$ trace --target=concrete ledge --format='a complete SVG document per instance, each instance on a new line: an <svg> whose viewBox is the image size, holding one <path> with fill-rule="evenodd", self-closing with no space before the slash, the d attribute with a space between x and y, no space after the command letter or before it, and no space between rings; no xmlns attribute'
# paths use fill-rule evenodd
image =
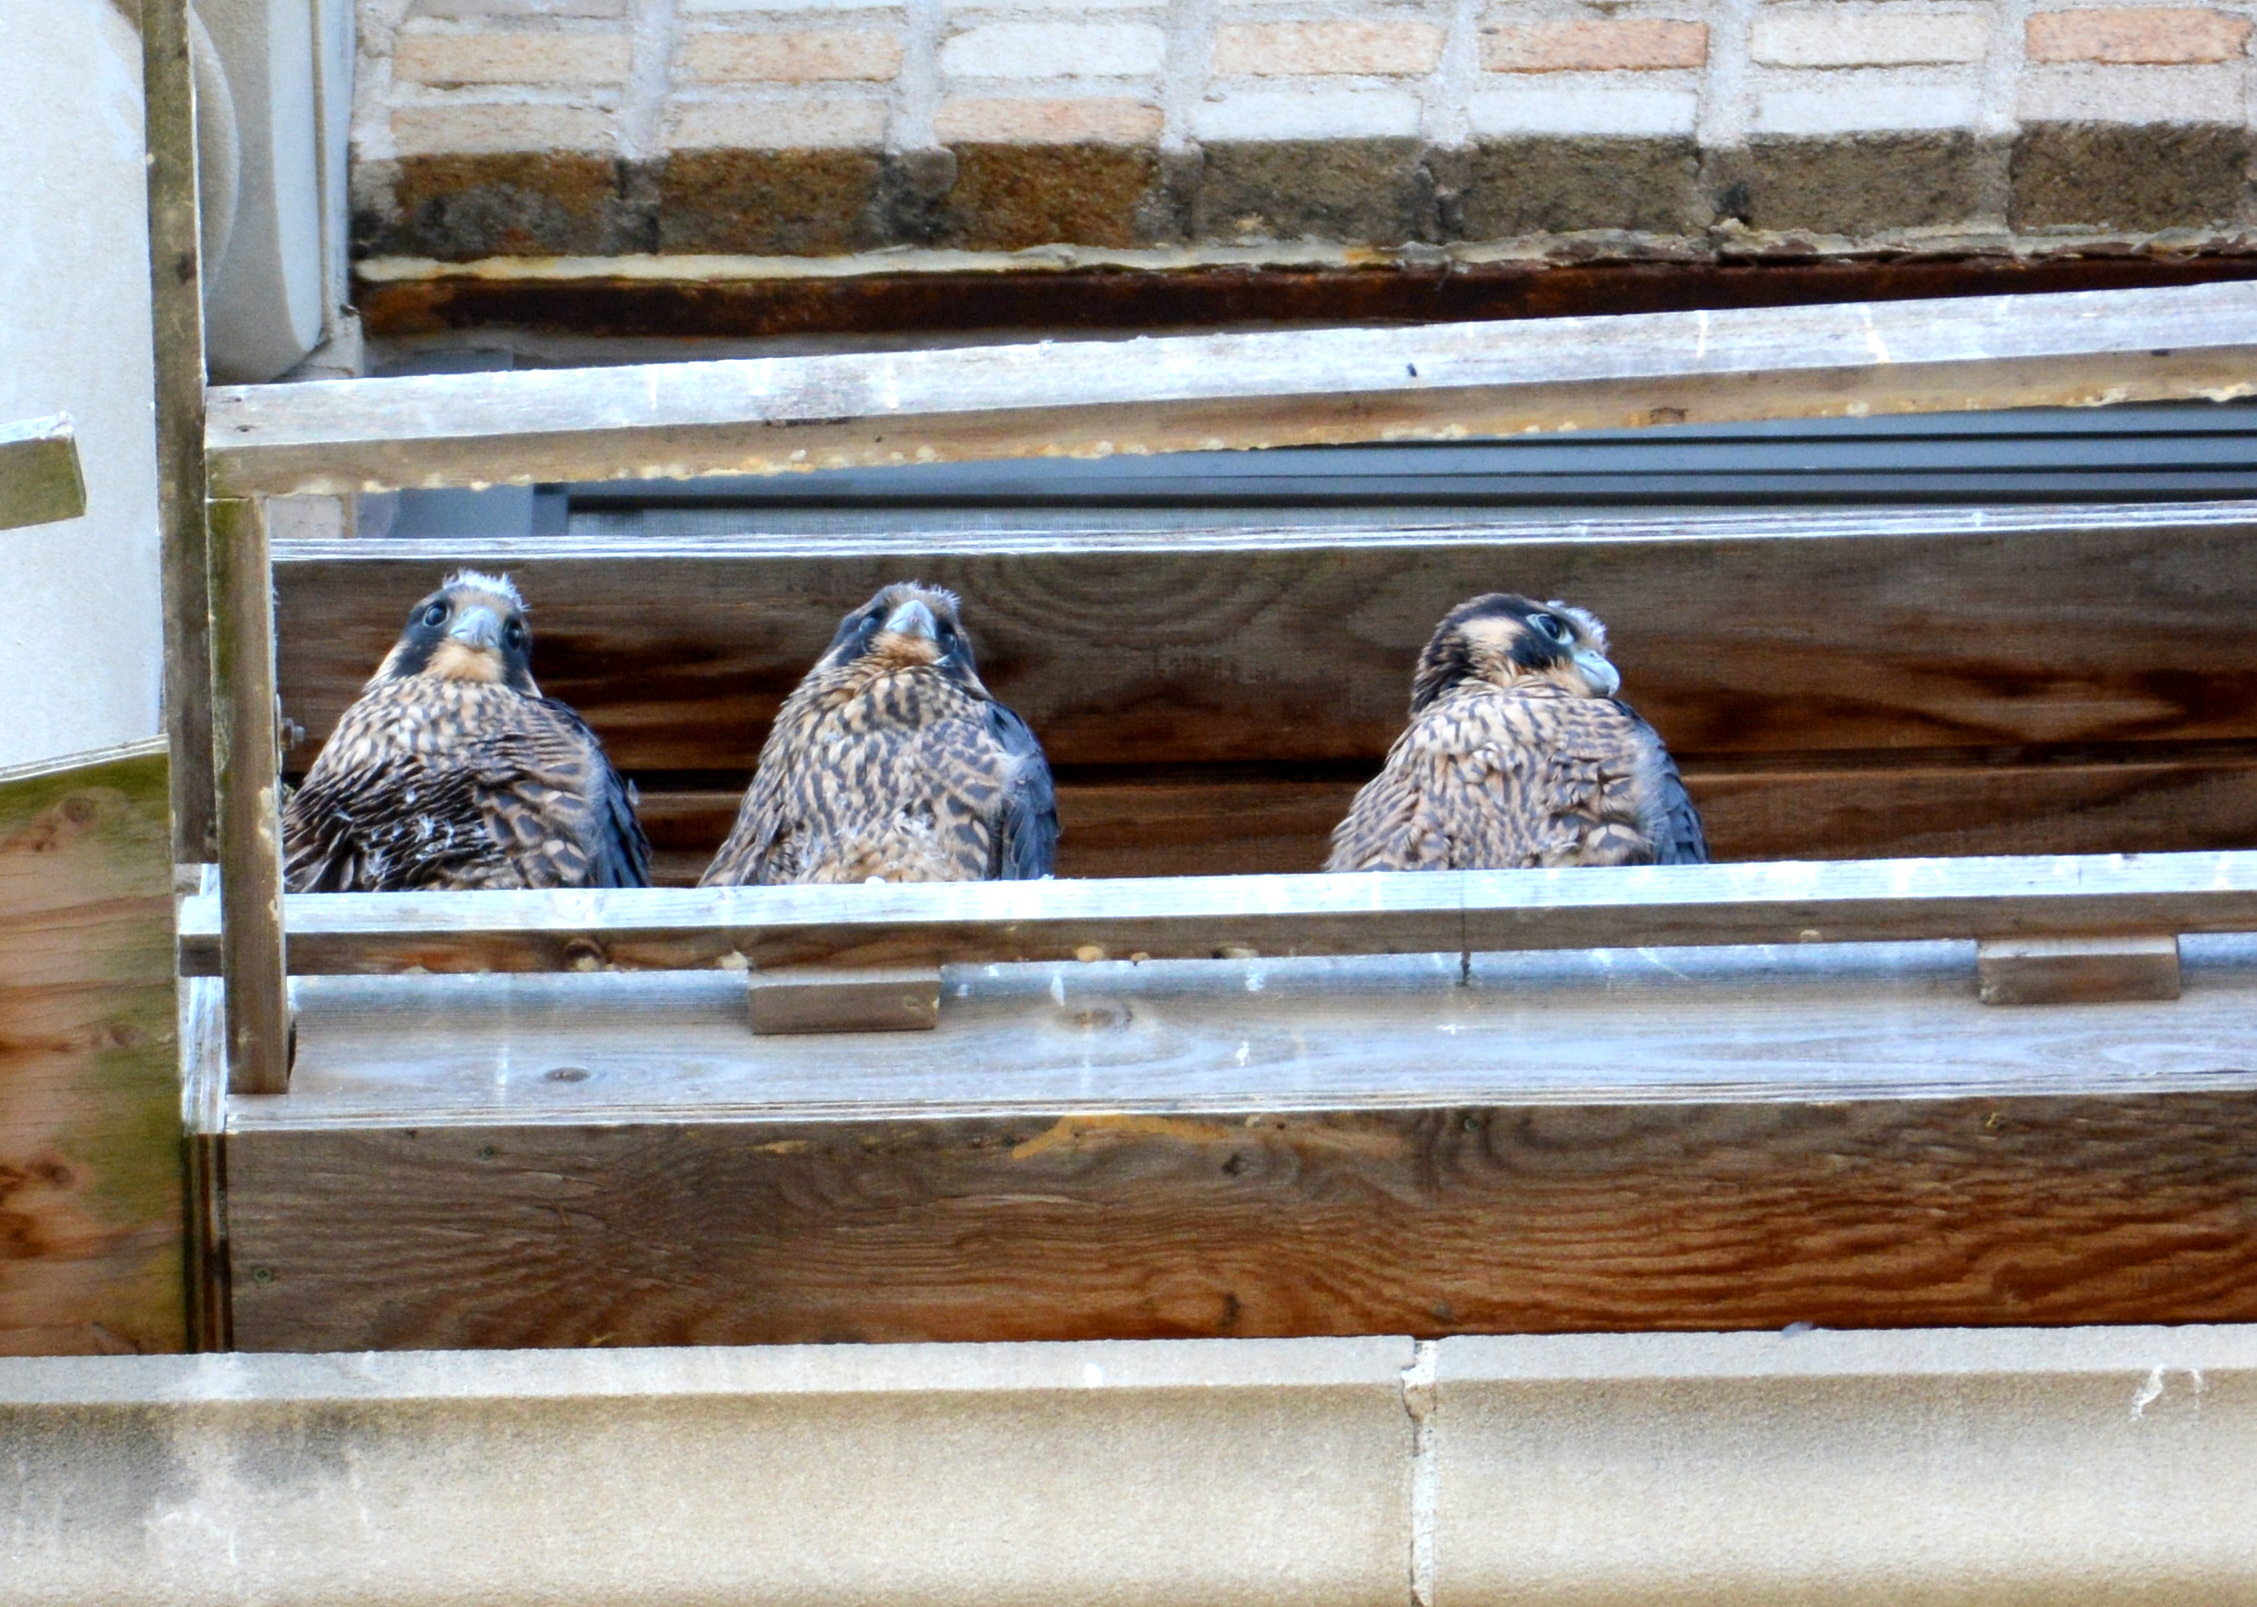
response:
<svg viewBox="0 0 2257 1607"><path fill-rule="evenodd" d="M2221 1603L2257 1593L2257 1336L2246 1328L2112 1329L1454 1340L1441 1346L1436 1476L1440 1607L1489 1602L1726 1603Z"/></svg>
<svg viewBox="0 0 2257 1607"><path fill-rule="evenodd" d="M29 1360L0 1362L0 1603L689 1603L1361 1603L2200 1602L2249 1599L2257 1576L2257 1329L2192 1327L2052 1330L1264 1341Z"/></svg>
<svg viewBox="0 0 2257 1607"><path fill-rule="evenodd" d="M113 1370L66 1360L0 1366L0 1603L888 1603L1399 1603L1409 1540L1405 1492L1412 1432L1399 1398L1410 1342L1384 1339L1303 1345L1159 1344L144 1359Z"/></svg>

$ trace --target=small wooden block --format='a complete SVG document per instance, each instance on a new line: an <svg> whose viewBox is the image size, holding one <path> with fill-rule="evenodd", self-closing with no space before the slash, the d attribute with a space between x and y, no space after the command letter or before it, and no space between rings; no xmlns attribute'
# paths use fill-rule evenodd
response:
<svg viewBox="0 0 2257 1607"><path fill-rule="evenodd" d="M2174 1000L2181 992L2179 950L2177 936L2122 936L2097 938L2001 939L1980 941L1977 958L1981 1001L1995 1006Z"/></svg>
<svg viewBox="0 0 2257 1607"><path fill-rule="evenodd" d="M751 973L748 992L751 1027L756 1035L931 1030L937 1025L941 979L940 968L915 966L857 969L810 966Z"/></svg>

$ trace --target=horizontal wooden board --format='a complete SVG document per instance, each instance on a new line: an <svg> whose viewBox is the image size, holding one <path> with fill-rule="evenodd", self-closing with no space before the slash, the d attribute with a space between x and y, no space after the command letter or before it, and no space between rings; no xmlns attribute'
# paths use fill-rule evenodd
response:
<svg viewBox="0 0 2257 1607"><path fill-rule="evenodd" d="M2105 762L1991 763L1935 750L1804 769L1688 764L1687 784L1702 812L1713 852L1721 861L2166 852L2190 847L2257 845L2257 753L2140 744ZM1061 782L1058 874L1067 878L1292 873L1321 869L1334 825L1345 815L1358 784L1355 780L1249 779L1225 770L1208 779L1189 766L1152 781ZM664 885L692 885L724 838L740 802L737 791L644 789L640 812L654 843L654 873Z"/></svg>
<svg viewBox="0 0 2257 1607"><path fill-rule="evenodd" d="M236 1340L249 1349L1030 1339L2181 1321L2257 1319L2256 943L2194 940L2179 1002L2011 1011L1977 1004L1972 945L1534 956L1430 960L1107 964L950 970L937 1032L754 1040L732 977L332 978L303 986L299 1073L288 1098L230 1101L229 1169Z"/></svg>
<svg viewBox="0 0 2257 1607"><path fill-rule="evenodd" d="M1144 338L1093 348L1048 342L906 352L447 375L213 389L206 436L214 493L225 496L734 473L979 458L1127 453L1416 439L1678 422L1946 411L2249 395L2257 345L2257 287L2233 283L2123 291L1664 313L1514 322Z"/></svg>
<svg viewBox="0 0 2257 1607"><path fill-rule="evenodd" d="M85 512L85 490L73 428L68 418L59 415L23 423L0 423L0 530L77 518Z"/></svg>
<svg viewBox="0 0 2257 1607"><path fill-rule="evenodd" d="M1293 1112L1236 1121L1117 1116L643 1127L426 1129L246 1135L230 1142L237 1345L246 1349L444 1348L1469 1333L2257 1320L2257 1194L2249 1162L2257 1092L1852 1104Z"/></svg>
<svg viewBox="0 0 2257 1607"><path fill-rule="evenodd" d="M2251 277L2257 266L2241 255L2188 252L2087 255L2067 251L2040 256L1843 257L1597 262L1358 259L1353 266L1075 267L1008 257L983 270L905 272L874 256L865 272L717 278L709 258L668 274L668 259L563 263L553 259L489 259L472 265L361 258L352 297L371 335L403 339L470 330L489 340L510 330L553 331L578 350L618 348L609 337L894 339L966 332L1170 330L1288 325L1418 323L2139 287Z"/></svg>
<svg viewBox="0 0 2257 1607"><path fill-rule="evenodd" d="M146 743L0 774L0 1355L178 1351L185 1345L181 1122L178 1088L167 766L163 743Z"/></svg>
<svg viewBox="0 0 2257 1607"><path fill-rule="evenodd" d="M1376 763L1404 722L1411 668L1439 616L1463 598L1500 588L1582 604L1607 621L1628 697L1681 755L2257 738L2257 663L2247 650L2257 599L2250 506L1948 511L1627 521L1560 526L1486 521L1436 529L1248 532L1223 529L1138 536L929 537L276 543L282 694L287 714L309 733L289 761L302 769L395 638L413 604L458 563L510 571L530 600L541 685L588 716L623 769L750 771L777 706L828 642L839 616L888 582L915 576L959 591L986 681L1030 722L1059 766L1274 762Z"/></svg>
<svg viewBox="0 0 2257 1607"><path fill-rule="evenodd" d="M810 886L289 895L285 901L289 969L296 974L766 968L807 964L1011 963L1069 958L1201 958L1232 954L1353 955L1760 943L2257 930L2257 851L2144 855L1788 862L1535 870ZM205 893L180 904L180 959L185 975L217 975L219 905Z"/></svg>

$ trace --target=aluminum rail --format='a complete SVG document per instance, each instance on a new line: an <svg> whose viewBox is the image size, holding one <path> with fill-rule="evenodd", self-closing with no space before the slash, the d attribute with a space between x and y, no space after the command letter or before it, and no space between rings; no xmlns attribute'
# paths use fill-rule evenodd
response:
<svg viewBox="0 0 2257 1607"><path fill-rule="evenodd" d="M1404 874L1274 875L1106 880L710 889L291 895L285 902L292 974L722 968L1280 955L1413 953L2257 930L2257 850L2124 856L1996 857ZM218 904L206 894L184 901L179 930L184 974L220 972Z"/></svg>
<svg viewBox="0 0 2257 1607"><path fill-rule="evenodd" d="M239 496L747 473L1023 456L1073 456L1407 440L1691 422L2239 397L2257 392L2257 283L2159 289L1691 312L1380 329L1341 329L380 379L212 390L206 438L214 496Z"/></svg>

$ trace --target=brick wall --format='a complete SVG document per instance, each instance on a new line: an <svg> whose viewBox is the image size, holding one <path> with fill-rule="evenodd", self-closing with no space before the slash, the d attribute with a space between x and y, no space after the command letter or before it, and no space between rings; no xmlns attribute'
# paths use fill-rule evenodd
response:
<svg viewBox="0 0 2257 1607"><path fill-rule="evenodd" d="M363 0L354 170L361 252L438 258L679 253L817 257L913 246L996 252L1063 243L1106 251L1307 241L1388 248L1496 243L1592 254L1807 247L1830 240L1908 244L2234 232L2250 217L2252 5L2084 5L2025 0L997 0Z"/></svg>

